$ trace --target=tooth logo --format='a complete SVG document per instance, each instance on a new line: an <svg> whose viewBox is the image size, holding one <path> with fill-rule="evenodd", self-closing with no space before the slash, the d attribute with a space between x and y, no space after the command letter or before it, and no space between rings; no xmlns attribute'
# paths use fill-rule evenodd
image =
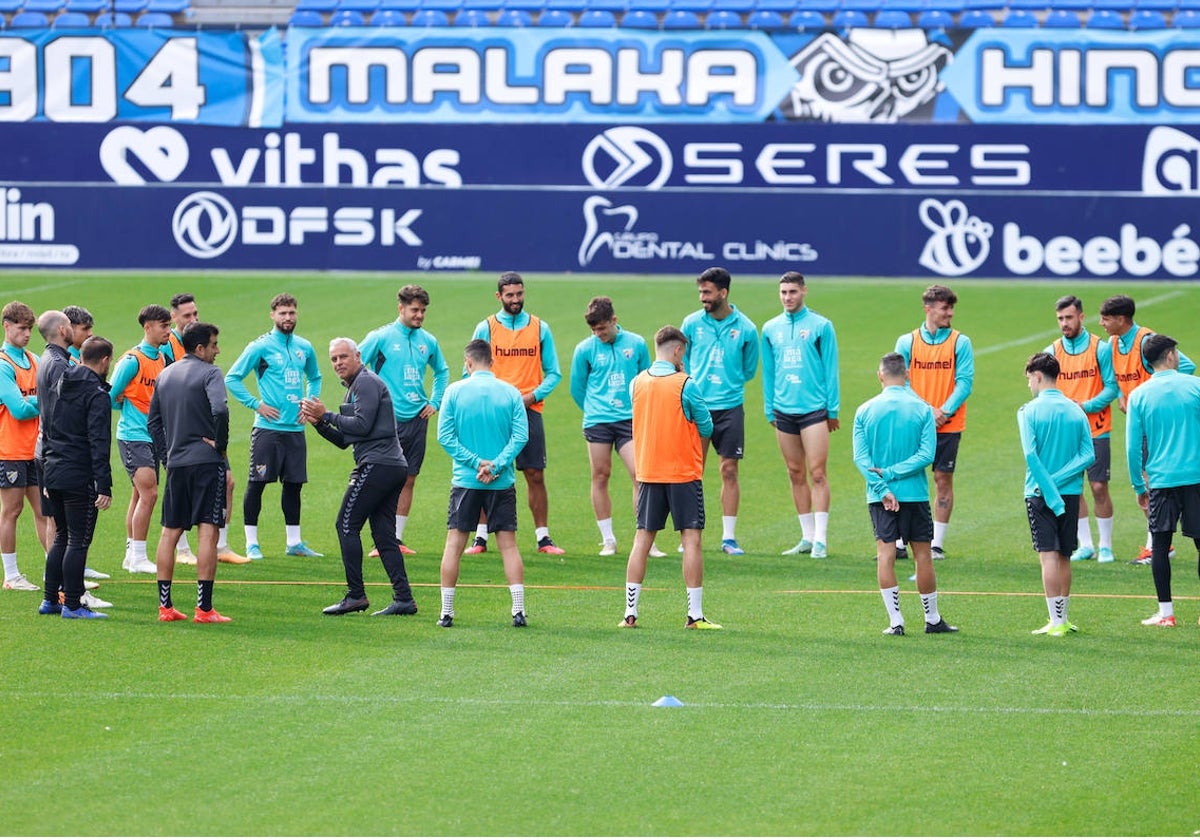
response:
<svg viewBox="0 0 1200 840"><path fill-rule="evenodd" d="M1142 173L1142 190L1147 195L1163 195L1178 196L1200 192L1200 140L1176 128L1156 127L1147 134Z"/></svg>
<svg viewBox="0 0 1200 840"><path fill-rule="evenodd" d="M920 265L937 274L945 276L963 276L976 270L985 262L989 254L993 226L977 217L970 215L964 203L958 200L949 201L944 204L934 199L926 199L919 205L919 217L931 234L919 259Z"/></svg>
<svg viewBox="0 0 1200 840"><path fill-rule="evenodd" d="M638 182L632 185L655 191L665 184L672 172L673 161L670 149L659 136L643 128L635 126L619 126L607 130L593 138L583 152L582 165L584 176L594 189L614 189L630 183L636 178Z"/></svg>
<svg viewBox="0 0 1200 840"><path fill-rule="evenodd" d="M185 138L175 129L164 126L155 127L144 131L131 126L121 126L110 131L100 145L100 161L105 171L114 182L120 185L141 185L147 183L141 173L130 164L130 157L134 158L159 182L174 182L183 172L189 160L189 149Z"/></svg>
<svg viewBox="0 0 1200 840"><path fill-rule="evenodd" d="M238 233L238 220L236 212L228 200L213 192L204 191L191 194L183 199L177 206L172 219L172 229L176 242L184 252L198 259L211 259L221 255L231 247Z"/></svg>
<svg viewBox="0 0 1200 840"><path fill-rule="evenodd" d="M638 212L636 208L630 205L613 206L611 202L601 196L592 196L585 201L583 209L586 224L585 233L578 252L578 258L581 268L589 265L595 254L602 248L613 249L615 238L612 230L600 231L600 216L621 218L625 219L621 232L629 232L637 222Z"/></svg>

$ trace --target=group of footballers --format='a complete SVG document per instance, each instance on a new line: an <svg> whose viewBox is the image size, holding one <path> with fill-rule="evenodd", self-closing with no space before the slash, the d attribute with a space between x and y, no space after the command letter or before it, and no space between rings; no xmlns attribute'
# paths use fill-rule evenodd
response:
<svg viewBox="0 0 1200 840"><path fill-rule="evenodd" d="M621 328L611 298L593 297L584 315L592 335L575 346L569 392L582 411L601 557L618 552L609 487L614 451L633 479L638 529L627 567L625 627L637 627L638 599L647 556L665 556L653 540L669 512L679 533L688 598L687 628L720 629L701 610L704 465L710 442L720 460L721 552L741 555L737 534L746 387L761 362L765 417L774 428L800 524L799 541L783 553L827 557L830 492L826 471L830 433L839 429L838 345L833 323L807 307L804 275L788 271L779 280L780 313L759 328L730 301L731 275L715 266L696 277L700 309L655 336L654 359L645 339ZM515 470L524 473L538 553L563 554L549 533L544 402L563 378L550 326L524 309L525 285L519 274L507 272L496 283L500 310L479 323L465 357L472 388L455 390L438 340L423 325L430 295L416 284L399 289L397 320L370 333L361 344L338 338L330 346L335 369L352 396L363 370L378 380L404 467L384 497L394 509L394 543L382 547L397 597L384 616L416 612L403 570L404 532L425 453L429 424L453 392L458 411L437 416L439 442L454 459L453 493L442 575L442 626L452 626L458 555L483 553L496 533L513 593L513 624L525 626L519 551L515 550ZM1200 486L1155 502L1167 489L1200 484L1172 453L1191 440L1189 421L1174 418L1165 433L1154 411L1165 400L1181 418L1191 382L1170 377L1168 369L1190 375L1195 367L1168 339L1134 323L1134 300L1118 294L1099 309L1107 342L1084 329L1082 301L1066 295L1055 306L1062 337L1030 360L1026 373L1035 398L1019 415L1027 465L1026 494L1034 546L1041 560L1051 622L1036 632L1058 637L1075 628L1067 620L1071 561L1113 562L1110 475L1111 402L1131 409L1129 451L1136 451L1134 488L1147 490L1148 532L1145 546L1132 562L1153 565L1160 610L1147 622L1171 627L1169 537L1182 517L1186 536L1200 536ZM893 636L905 634L894 561L912 551L927 633L955 632L939 613L933 560L942 559L954 501L953 479L975 373L971 340L951 326L957 297L946 285L932 285L923 293L924 321L879 362L882 393L859 408L854 421L854 460L864 476L877 550L878 579ZM339 430L379 425L376 417L344 420L358 411L351 396L332 414L321 404L322 378L315 348L296 332L298 302L282 293L271 301L272 330L249 343L223 378L228 394L255 413L243 510L245 555L228 546L235 479L226 467L215 558L234 565L262 558L257 528L266 484L280 482L288 555L320 557L301 537L301 490L307 480L305 424L342 446L355 445L357 481L381 450ZM19 572L16 551L16 520L28 501L40 542L50 552L58 517L43 515L39 421L59 377L80 359L94 326L90 313L77 305L36 315L15 300L3 308L4 345L0 353L0 541L5 589L42 590ZM163 576L163 544L152 561L146 547L165 451L148 424L157 382L166 369L186 356L184 333L200 319L194 296L180 293L165 307L151 304L138 313L144 340L115 361L108 384L120 457L133 487L126 515L126 571ZM334 615L366 609L360 570L339 523L348 596L325 611ZM195 563L185 527L170 529L170 562ZM64 613L71 617L99 617L108 603L87 592ZM348 495L342 510L359 530L370 517L378 555L377 510L349 516L355 502ZM1094 544L1081 488L1085 467L1100 539ZM47 343L40 361L25 349L35 324ZM1154 379L1174 386L1148 388L1146 399L1133 400L1135 390ZM87 568L88 587L109 576ZM47 582L44 608L57 611ZM512 400L511 418L493 414ZM926 470L935 478L932 510ZM388 446L387 467L399 463ZM257 395L245 386L253 373Z"/></svg>

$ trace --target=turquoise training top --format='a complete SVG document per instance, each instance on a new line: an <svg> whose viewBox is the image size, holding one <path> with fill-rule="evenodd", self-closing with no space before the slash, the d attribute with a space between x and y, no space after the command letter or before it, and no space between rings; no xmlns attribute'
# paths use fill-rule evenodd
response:
<svg viewBox="0 0 1200 840"><path fill-rule="evenodd" d="M840 407L840 392L837 339L832 322L805 306L795 313L784 312L764 324L761 335L762 377L765 413L768 421L773 421L776 410L786 414L801 415L825 409L830 418L837 418Z"/></svg>
<svg viewBox="0 0 1200 840"><path fill-rule="evenodd" d="M1127 405L1126 456L1134 490L1140 495L1147 491L1147 481L1143 479L1143 470L1147 475L1149 488L1158 489L1200 484L1200 378L1169 369L1156 372L1130 394ZM1143 435L1147 440L1148 456L1143 465L1142 448Z"/></svg>
<svg viewBox="0 0 1200 840"><path fill-rule="evenodd" d="M583 412L582 427L587 428L598 424L626 421L632 419L632 404L630 387L636 374L650 367L651 361L646 341L639 335L618 328L613 343L606 343L594 335L582 340L575 348L571 364L570 392L573 399Z"/></svg>
<svg viewBox="0 0 1200 840"><path fill-rule="evenodd" d="M934 461L936 446L936 428L932 408L905 386L886 386L880 394L859 406L855 414L853 429L853 457L856 466L866 480L866 498L869 503L881 502L889 491L901 502L927 502L929 498L928 481L925 470ZM882 474L871 472L871 467L881 468Z"/></svg>
<svg viewBox="0 0 1200 840"><path fill-rule="evenodd" d="M132 355L126 352L114 366L110 384L110 397L113 409L119 411L116 435L117 440L132 442L153 442L147 424L147 415L122 396L125 389L136 375L139 369L139 361ZM135 347L151 359L158 359L162 348L157 345L152 345L144 340Z"/></svg>
<svg viewBox="0 0 1200 840"><path fill-rule="evenodd" d="M256 412L253 427L277 431L297 432L305 430L299 416L299 402L305 397L316 398L320 395L322 379L316 354L310 342L294 333L285 333L276 328L252 341L243 351L225 377L226 386L237 401L254 411L263 402L279 410L280 416L275 420L269 420ZM254 397L242 381L252 373L257 377L259 397Z"/></svg>
<svg viewBox="0 0 1200 840"><path fill-rule="evenodd" d="M449 369L436 338L423 328L410 328L398 320L370 332L360 346L361 362L380 377L387 386L392 400L395 418L400 422L412 421L427 405L439 409L449 381ZM432 395L427 395L424 383L426 367L433 371Z"/></svg>
<svg viewBox="0 0 1200 840"><path fill-rule="evenodd" d="M514 460L528 441L528 423L523 399L515 387L496 378L490 370L477 370L467 378L453 383L447 387L438 419L437 432L439 443L453 460L452 486L465 488L503 490L515 485ZM493 461L496 478L487 485L476 478L482 460Z"/></svg>
<svg viewBox="0 0 1200 840"><path fill-rule="evenodd" d="M1055 387L1044 390L1018 410L1017 420L1026 466L1024 493L1026 498L1041 496L1055 514L1060 515L1066 510L1062 495L1080 495L1083 487L1083 471L1094 462L1095 454L1090 425L1084 410Z"/></svg>
<svg viewBox="0 0 1200 840"><path fill-rule="evenodd" d="M744 401L745 383L752 379L757 369L759 358L758 332L753 322L732 304L732 313L719 321L702 309L687 315L680 328L688 340L683 362L685 370L692 376L710 410L725 410L741 405Z"/></svg>

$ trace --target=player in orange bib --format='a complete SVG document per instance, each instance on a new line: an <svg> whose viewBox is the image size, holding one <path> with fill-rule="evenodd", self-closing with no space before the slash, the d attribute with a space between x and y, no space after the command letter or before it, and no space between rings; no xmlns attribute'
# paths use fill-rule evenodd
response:
<svg viewBox="0 0 1200 840"><path fill-rule="evenodd" d="M936 492L934 512L934 532L930 551L935 560L944 558L944 542L954 504L953 480L960 440L966 424L966 401L973 389L974 371L973 349L969 338L951 327L957 296L949 287L932 284L922 295L926 320L920 327L899 337L894 350L906 359L912 391L932 407L937 428L937 444L933 470Z"/></svg>

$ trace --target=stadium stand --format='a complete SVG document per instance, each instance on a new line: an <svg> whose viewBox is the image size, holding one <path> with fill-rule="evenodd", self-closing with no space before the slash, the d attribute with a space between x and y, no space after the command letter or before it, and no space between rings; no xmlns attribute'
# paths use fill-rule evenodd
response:
<svg viewBox="0 0 1200 840"><path fill-rule="evenodd" d="M14 14L9 22L9 28L14 29L44 29L49 27L49 18L45 13L36 11L21 11Z"/></svg>
<svg viewBox="0 0 1200 840"><path fill-rule="evenodd" d="M787 20L787 26L792 29L799 31L819 29L825 28L827 24L824 17L821 13L811 10L805 10L801 9L792 13Z"/></svg>
<svg viewBox="0 0 1200 840"><path fill-rule="evenodd" d="M361 12L350 9L338 9L330 15L326 26L335 27L362 26L366 26L366 16Z"/></svg>
<svg viewBox="0 0 1200 840"><path fill-rule="evenodd" d="M721 30L728 29L737 29L743 27L742 16L736 12L728 10L714 10L707 13L704 20L705 28Z"/></svg>
<svg viewBox="0 0 1200 840"><path fill-rule="evenodd" d="M834 13L829 25L836 29L847 29L867 27L871 24L865 12L855 9L840 9Z"/></svg>
<svg viewBox="0 0 1200 840"><path fill-rule="evenodd" d="M613 12L607 10L597 9L590 9L581 13L577 20L577 26L584 28L607 28L616 27L617 21Z"/></svg>
<svg viewBox="0 0 1200 840"><path fill-rule="evenodd" d="M132 16L124 12L119 12L103 11L96 16L93 21L93 26L103 28L122 28L131 27L133 24Z"/></svg>
<svg viewBox="0 0 1200 840"><path fill-rule="evenodd" d="M697 12L681 9L674 9L664 14L662 21L662 28L674 30L689 29L703 29L702 19Z"/></svg>
<svg viewBox="0 0 1200 840"><path fill-rule="evenodd" d="M573 26L575 23L575 16L567 10L547 8L539 14L535 24L540 27L558 27Z"/></svg>
<svg viewBox="0 0 1200 840"><path fill-rule="evenodd" d="M171 15L160 12L153 12L147 11L138 16L135 22L135 26L141 28L169 28L174 26L175 22Z"/></svg>
<svg viewBox="0 0 1200 840"><path fill-rule="evenodd" d="M892 8L884 8L875 13L872 24L875 28L889 28L894 29L911 28L913 24L912 17L908 11Z"/></svg>
<svg viewBox="0 0 1200 840"><path fill-rule="evenodd" d="M621 18L620 23L621 28L650 29L659 29L659 23L658 17L654 12L639 9L627 11Z"/></svg>
<svg viewBox="0 0 1200 840"><path fill-rule="evenodd" d="M80 12L75 12L65 11L58 14L51 23L54 29L79 28L86 28L91 27L91 17L87 14Z"/></svg>

